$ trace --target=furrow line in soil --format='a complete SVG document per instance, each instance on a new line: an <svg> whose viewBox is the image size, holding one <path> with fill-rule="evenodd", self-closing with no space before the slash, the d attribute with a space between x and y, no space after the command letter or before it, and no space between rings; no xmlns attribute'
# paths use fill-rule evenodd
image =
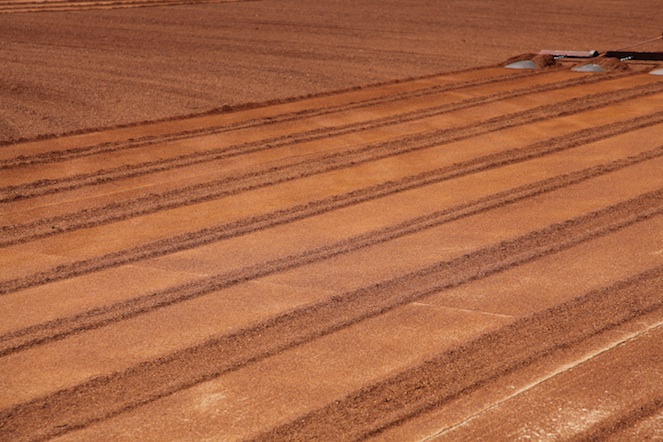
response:
<svg viewBox="0 0 663 442"><path fill-rule="evenodd" d="M11 3L0 4L0 14L22 13L79 11L95 9L120 9L144 7L156 7L186 5L192 5L206 3L228 3L252 1L261 1L259 0L160 0L156 1L152 0L144 1L101 1L79 2L75 1L43 2L20 2L15 4Z"/></svg>
<svg viewBox="0 0 663 442"><path fill-rule="evenodd" d="M605 440L612 436L617 435L626 430L636 425L643 420L655 415L663 410L663 397L656 398L634 404L629 410L617 416L612 416L579 435L569 440L576 442L587 442Z"/></svg>
<svg viewBox="0 0 663 442"><path fill-rule="evenodd" d="M70 278L97 271L181 251L274 227L401 192L414 189L470 174L529 160L553 153L581 146L587 143L610 137L626 128L631 129L649 124L651 119L644 117L596 128L583 130L502 153L482 157L415 175L319 200L256 216L187 233L116 252L66 265L60 265L48 271L37 273L29 276L0 283L0 294L10 293L18 290L59 280ZM660 154L660 148L627 159L604 166L604 173L617 167L654 158ZM39 226L33 224L28 227L34 230ZM64 222L60 219L52 222Z"/></svg>
<svg viewBox="0 0 663 442"><path fill-rule="evenodd" d="M493 154L373 186L368 187L264 214L155 241L139 246L76 262L57 266L52 269L20 278L0 282L0 295L31 287L78 276L188 249L263 230L387 196L407 190L411 190L455 178L529 160L576 147L621 133L625 129L632 129L652 123L650 117L642 117L591 129L587 129L498 154ZM658 148L602 167L605 173L610 170L659 156L662 149ZM32 224L29 229L37 230L38 225Z"/></svg>
<svg viewBox="0 0 663 442"><path fill-rule="evenodd" d="M470 98L459 102L421 109L366 121L331 127L318 128L297 133L281 135L276 137L215 149L130 165L126 165L110 169L101 169L94 172L57 179L44 179L20 185L10 186L0 189L0 202L7 202L69 190L121 180L223 159L292 145L305 142L318 141L332 137L419 120L510 98L556 90L587 83L606 80L590 77L583 77L541 86L535 86L519 90L500 92L484 97Z"/></svg>
<svg viewBox="0 0 663 442"><path fill-rule="evenodd" d="M254 441L289 440L325 440L331 437L335 440L354 441L377 435L386 429L397 426L411 419L531 365L580 344L590 338L613 330L646 314L663 309L663 301L660 296L663 267L656 267L638 275L521 319L494 332L488 333L469 343L450 350L424 363L357 391L322 408L300 417L295 421L276 428L253 439ZM656 401L651 407L659 407Z"/></svg>
<svg viewBox="0 0 663 442"><path fill-rule="evenodd" d="M175 163L193 161L193 165L204 161L208 156L212 160L254 152L257 146L265 145L261 150L352 133L430 117L477 106L506 99L610 80L627 74L619 73L596 77L580 77L548 84L494 93L484 97L476 97L456 102L355 123L330 127L326 127L295 133L290 133L262 140L186 154L156 162L149 162L107 170L96 171L95 174L115 174L136 168L154 167L167 163ZM176 141L254 127L293 121L368 107L395 101L399 101L496 82L490 78L482 81L465 82L458 85L438 86L404 94L397 94L357 103L326 108L317 108L311 111L286 113L272 118L263 118L240 123L177 133L159 137L149 137L143 140L133 140L126 143L104 143L94 146L56 152L50 152L26 157L20 156L0 164L0 169L60 161L102 153L114 152L166 142ZM34 186L41 187L51 185L49 180L37 181ZM515 78L506 75L498 77L499 81L507 81ZM94 174L89 174L76 179L93 178Z"/></svg>
<svg viewBox="0 0 663 442"><path fill-rule="evenodd" d="M182 188L97 207L92 207L76 212L37 220L27 223L0 227L0 247L5 247L59 234L106 224L161 211L210 201L256 189L354 166L409 152L436 147L481 135L493 131L530 123L571 113L565 105L552 108L541 109L537 112L512 114L487 120L481 124L449 129L437 133L408 137L350 150L342 153L324 154L317 158L298 161L281 166L268 168ZM658 123L663 120L663 111L653 114L578 132L531 145L523 149L516 149L466 162L455 164L451 167L475 167L476 162L497 161L497 168L505 158L510 156L511 162L523 160L512 157L531 159L534 151L540 156L560 148L574 147L580 142L591 142ZM578 112L597 105L590 99L582 103L582 110L576 109L572 112Z"/></svg>
<svg viewBox="0 0 663 442"><path fill-rule="evenodd" d="M169 142L253 128L337 113L436 94L523 78L541 74L537 72L525 72L527 73L508 74L492 77L464 81L446 85L436 85L413 91L397 93L339 105L334 105L278 114L273 116L251 119L229 124L184 131L158 136L150 136L119 142L109 142L58 151L47 152L33 155L20 155L14 158L0 161L0 170L46 163L65 161L82 157L148 146L153 144ZM610 74L608 78L617 78L625 74Z"/></svg>
<svg viewBox="0 0 663 442"><path fill-rule="evenodd" d="M459 103L454 103L432 108L422 109L402 114L376 119L369 122L359 122L331 128L322 128L301 132L297 134L288 134L269 139L240 144L221 149L216 149L177 156L177 157L129 165L56 179L43 179L19 185L5 187L0 189L0 203L9 202L102 184L193 165L260 151L282 147L304 142L320 140L325 138L388 125L417 119L479 105L486 102L484 98L464 100ZM500 100L498 96L493 96L492 100Z"/></svg>
<svg viewBox="0 0 663 442"><path fill-rule="evenodd" d="M115 318L126 319L167 306L205 295L219 287L226 287L350 253L448 223L569 186L649 160L663 155L663 146L656 149L610 163L532 183L400 223L301 253L270 261L234 272L222 274L190 284L175 287L141 297L25 328L0 336L0 357L60 339L81 332L101 327L114 322ZM132 250L134 256L124 255L124 263L130 259L144 259L164 252L164 248L173 247L181 248L190 238L185 236L180 239L182 243L174 245L165 241ZM43 284L64 277L65 271L82 272L84 262L80 262L80 267L73 269L58 268L49 274L38 275L51 280L29 281L34 285ZM108 262L101 264L97 259L89 260L88 265L109 267ZM193 247L201 242L199 238L186 246ZM199 287L203 289L189 294L191 287ZM219 233L214 236L215 241L221 239ZM93 266L89 271L100 270ZM267 216L267 221L273 217Z"/></svg>
<svg viewBox="0 0 663 442"><path fill-rule="evenodd" d="M608 234L663 213L663 189L597 211L433 265L407 275L334 297L322 302L287 313L231 335L222 336L157 359L139 364L125 371L99 377L73 387L0 411L1 432L13 440L43 440L102 421L303 344L432 294L506 270ZM374 385L270 433L271 437L318 434L351 437L365 435L440 404L445 400L526 365L558 348L563 347L661 306L660 283L663 268L656 268L649 273L619 286L595 293L527 319L490 334L384 382ZM507 363L494 355L512 354ZM361 409L361 413L348 413L348 408Z"/></svg>

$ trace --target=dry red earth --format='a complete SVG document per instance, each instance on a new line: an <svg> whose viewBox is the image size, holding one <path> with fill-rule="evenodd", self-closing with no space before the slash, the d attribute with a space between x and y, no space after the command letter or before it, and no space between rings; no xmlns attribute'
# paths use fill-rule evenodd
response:
<svg viewBox="0 0 663 442"><path fill-rule="evenodd" d="M266 1L182 0L180 6L144 7L177 2L172 0L20 1L0 0L0 143L47 134L59 134L193 114L248 103L259 103L499 63L514 55L545 49L612 50L662 34L663 11L650 0L605 1L600 4L573 0L553 0L535 6L524 0L495 1L479 0L352 0L313 1L291 0ZM16 13L17 8L52 10L57 7L69 12Z"/></svg>
<svg viewBox="0 0 663 442"><path fill-rule="evenodd" d="M4 146L0 150L0 440L504 440L663 440L663 77L648 74L663 63L600 61L607 73L580 73L570 70L581 61L560 61L539 70L506 70L496 62L540 47L597 48L646 39L656 13L647 2L611 2L598 12L572 2L551 2L548 10L528 10L521 2L352 2L291 2L285 1L203 2L165 7L122 1L0 2L2 82ZM236 108L183 118L177 115L207 111L230 103Z"/></svg>

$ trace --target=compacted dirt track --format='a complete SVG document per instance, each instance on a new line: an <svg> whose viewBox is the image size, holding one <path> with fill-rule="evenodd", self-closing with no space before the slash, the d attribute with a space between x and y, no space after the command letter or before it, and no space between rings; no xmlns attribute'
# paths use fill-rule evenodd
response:
<svg viewBox="0 0 663 442"><path fill-rule="evenodd" d="M0 2L0 14L17 13L44 12L53 12L110 9L117 9L147 7L157 7L192 4L219 3L225 3L239 1L259 1L257 0L99 0L95 1L75 0L57 0L23 1L20 0L16 1L4 1Z"/></svg>
<svg viewBox="0 0 663 442"><path fill-rule="evenodd" d="M534 10L530 2L383 0L304 2L292 0L21 0L0 2L0 389L0 441L173 440L373 440L378 441L535 440L663 440L663 162L663 77L648 74L663 63L598 59L606 73L572 72L582 61L559 60L538 70L511 70L495 64L520 53L542 49L613 49L660 34L663 10L646 1L592 3L556 0ZM660 40L639 48L662 51Z"/></svg>
<svg viewBox="0 0 663 442"><path fill-rule="evenodd" d="M0 437L4 440L407 440L661 438L663 327L663 77L647 74L660 63L632 63L602 74L572 72L573 63L558 63L543 69L522 72L495 65L255 108L7 145L0 151L2 215L0 269Z"/></svg>

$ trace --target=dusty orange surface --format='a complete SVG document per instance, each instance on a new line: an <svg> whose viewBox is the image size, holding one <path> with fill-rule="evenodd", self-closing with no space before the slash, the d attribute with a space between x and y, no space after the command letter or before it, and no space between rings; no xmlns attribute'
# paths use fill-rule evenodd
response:
<svg viewBox="0 0 663 442"><path fill-rule="evenodd" d="M327 82L315 82L309 90L280 84L276 73L258 80L225 72L231 84L274 86L252 97L237 91L237 102L264 101L358 85L362 88L178 119L182 100L152 114L149 99L136 108L109 105L98 96L56 108L26 92L3 112L25 125L7 125L25 142L7 141L0 151L0 440L429 440L660 440L663 433L663 77L648 74L663 62L600 62L611 69L603 73L572 72L581 61L560 61L540 70L510 70L498 65L431 74L442 66L425 62L411 44L433 34L413 32L407 15L447 17L429 1L380 9L365 1L350 12L339 3L294 8L282 35L303 43L297 30L323 10L360 22L362 7L386 18L384 23L362 17L372 38L355 44L377 54L384 43L376 26L412 36L392 70L372 79L366 72L388 63L378 57L369 65L345 58L340 31L331 24L319 32L337 33L337 63ZM99 0L84 8L81 2L44 2L29 7L81 7L75 12L6 12L0 33L18 35L18 23L61 24L74 18L157 20L143 31L163 32L175 23L199 36L204 22L216 14L244 14L243 26L265 11L276 14L266 27L281 28L277 10L297 2L242 2L135 8L122 1L111 11ZM588 20L578 6L533 12L521 26L548 18L554 27ZM617 2L596 17L626 35L634 31L614 24L646 13L646 4L634 2L627 18L617 15ZM516 5L485 5L467 19L482 19L488 33L497 30L490 7L515 15ZM64 117L60 126L33 126L21 113L27 109ZM21 71L44 47L31 53L15 38L11 70ZM135 74L161 81L146 65L135 71L118 62L128 97ZM44 60L65 69L86 88L80 64ZM256 76L276 68L255 56ZM58 88L62 77L25 79ZM91 43L87 50L101 57L118 57ZM310 52L308 70L324 75ZM42 138L49 130L81 133ZM260 48L246 30L244 47ZM449 3L458 19L466 6ZM103 117L111 107L119 111L116 120ZM356 78L341 75L354 62ZM189 88L206 86L191 76ZM220 98L210 88L207 105ZM210 69L203 61L186 69ZM485 62L499 51L485 51ZM158 117L168 121L137 124ZM75 119L85 109L91 118ZM205 45L192 45L193 56Z"/></svg>
<svg viewBox="0 0 663 442"><path fill-rule="evenodd" d="M260 103L498 63L512 56L542 49L612 50L662 35L663 9L650 0L592 2L572 0L554 0L535 6L524 0L497 1L481 0L357 0L349 5L347 0L310 1L290 0L116 0L76 1L0 0L0 142L100 128L199 113L250 103ZM27 8L46 12L16 13Z"/></svg>

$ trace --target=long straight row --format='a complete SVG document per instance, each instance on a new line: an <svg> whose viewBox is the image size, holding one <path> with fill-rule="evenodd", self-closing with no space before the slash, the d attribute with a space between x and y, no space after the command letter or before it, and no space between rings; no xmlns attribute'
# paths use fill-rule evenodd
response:
<svg viewBox="0 0 663 442"><path fill-rule="evenodd" d="M399 440L458 434L455 427L493 402L510 400L506 382L528 391L528 385L550 377L544 367L572 365L584 353L612 352L627 331L640 340L657 328L662 315L663 217L663 81L633 69L615 74L579 74L560 68L523 73L494 68L479 69L241 111L13 145L2 149L0 267L0 436L11 440L170 439L353 439L371 437ZM633 392L640 402L656 409L656 388ZM459 401L466 401L466 414L447 413ZM614 406L638 421L628 403ZM579 425L577 433L599 431Z"/></svg>
<svg viewBox="0 0 663 442"><path fill-rule="evenodd" d="M224 3L246 1L260 1L258 0L88 0L56 0L28 1L17 0L19 1L0 1L0 14L66 11L76 11L94 9L111 9L145 7L156 7L191 4L198 3Z"/></svg>

